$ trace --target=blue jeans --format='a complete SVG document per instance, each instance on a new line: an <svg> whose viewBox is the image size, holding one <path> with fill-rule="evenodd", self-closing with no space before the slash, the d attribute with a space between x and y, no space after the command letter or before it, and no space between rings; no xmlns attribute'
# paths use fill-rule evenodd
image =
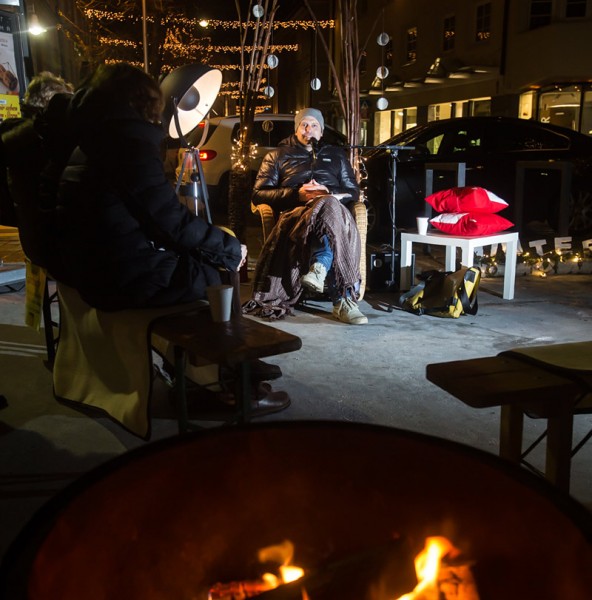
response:
<svg viewBox="0 0 592 600"><path fill-rule="evenodd" d="M331 270L333 262L334 254L329 244L328 235L323 235L320 240L315 240L311 257L310 264L317 262L321 264L326 268L327 272Z"/></svg>
<svg viewBox="0 0 592 600"><path fill-rule="evenodd" d="M313 249L311 255L310 264L317 262L323 265L327 271L327 280L329 296L334 303L338 303L342 296L338 294L335 285L335 278L333 268L332 269L334 255L332 249L329 244L328 235L323 235L320 240L317 240L313 245ZM349 290L346 293L346 297L351 297Z"/></svg>

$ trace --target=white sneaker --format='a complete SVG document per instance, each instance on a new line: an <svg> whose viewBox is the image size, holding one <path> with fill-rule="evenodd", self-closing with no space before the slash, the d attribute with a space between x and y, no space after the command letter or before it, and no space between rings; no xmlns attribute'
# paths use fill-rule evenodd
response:
<svg viewBox="0 0 592 600"><path fill-rule="evenodd" d="M368 318L361 313L356 302L350 298L340 299L338 303L333 305L333 316L343 322L348 324L359 325L368 323Z"/></svg>
<svg viewBox="0 0 592 600"><path fill-rule="evenodd" d="M301 283L304 288L311 291L321 293L324 291L324 284L327 273L327 269L320 263L316 262L310 266L310 271L301 278Z"/></svg>

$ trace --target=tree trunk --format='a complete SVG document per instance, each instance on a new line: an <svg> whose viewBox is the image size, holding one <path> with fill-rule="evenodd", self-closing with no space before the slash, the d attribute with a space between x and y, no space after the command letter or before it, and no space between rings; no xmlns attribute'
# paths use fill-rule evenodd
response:
<svg viewBox="0 0 592 600"><path fill-rule="evenodd" d="M229 184L228 209L229 227L234 232L241 243L246 243L246 223L252 190L252 178L250 166L248 163L246 169L233 168L230 173Z"/></svg>

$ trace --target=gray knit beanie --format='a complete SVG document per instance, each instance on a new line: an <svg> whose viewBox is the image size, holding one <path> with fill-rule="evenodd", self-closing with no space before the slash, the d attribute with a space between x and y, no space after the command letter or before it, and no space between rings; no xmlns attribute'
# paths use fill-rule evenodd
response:
<svg viewBox="0 0 592 600"><path fill-rule="evenodd" d="M321 131L325 130L324 129L324 119L322 113L318 109L312 108L305 108L297 112L295 116L295 131L297 131L299 126L302 119L306 117L311 117L317 120L321 127Z"/></svg>

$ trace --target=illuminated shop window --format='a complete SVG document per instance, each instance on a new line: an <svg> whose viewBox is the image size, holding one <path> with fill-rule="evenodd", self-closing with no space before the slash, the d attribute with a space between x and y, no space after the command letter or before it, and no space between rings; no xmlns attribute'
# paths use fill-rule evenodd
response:
<svg viewBox="0 0 592 600"><path fill-rule="evenodd" d="M412 108L405 108L405 118L404 129L407 130L417 125L417 108L416 107Z"/></svg>
<svg viewBox="0 0 592 600"><path fill-rule="evenodd" d="M592 135L592 91L586 91L583 98L582 113L582 117L581 132L588 135Z"/></svg>
<svg viewBox="0 0 592 600"><path fill-rule="evenodd" d="M468 116L491 116L491 98L476 98L468 101Z"/></svg>
<svg viewBox="0 0 592 600"><path fill-rule="evenodd" d="M450 103L445 103L430 105L428 108L428 121L436 121L444 119L452 118L454 116L454 104L449 102Z"/></svg>
<svg viewBox="0 0 592 600"><path fill-rule="evenodd" d="M574 130L578 130L579 126L581 95L581 90L579 86L567 86L563 88L558 88L552 91L542 93L539 98L539 119L541 122L554 124Z"/></svg>
<svg viewBox="0 0 592 600"><path fill-rule="evenodd" d="M377 145L391 137L391 127L392 111L378 111L374 113L374 144Z"/></svg>
<svg viewBox="0 0 592 600"><path fill-rule="evenodd" d="M535 99L535 91L530 91L520 95L519 104L519 117L525 119L532 119L534 115Z"/></svg>

